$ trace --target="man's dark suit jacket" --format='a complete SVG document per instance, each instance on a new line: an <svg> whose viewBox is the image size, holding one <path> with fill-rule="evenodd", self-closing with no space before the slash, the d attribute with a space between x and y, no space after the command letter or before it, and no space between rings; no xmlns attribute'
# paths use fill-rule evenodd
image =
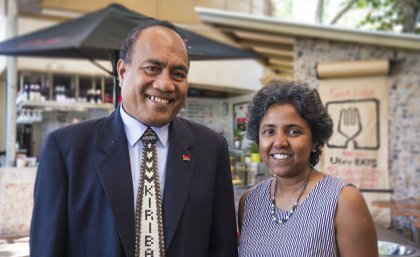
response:
<svg viewBox="0 0 420 257"><path fill-rule="evenodd" d="M52 132L47 138L43 146L35 185L34 204L30 235L30 257L61 257L65 256L84 257L103 257L134 256L135 232L133 187L127 141L119 108L109 117L69 126ZM166 256L192 257L211 256L216 257L237 256L236 226L229 158L226 139L204 126L176 117L169 126L169 145L163 203L163 215Z"/></svg>

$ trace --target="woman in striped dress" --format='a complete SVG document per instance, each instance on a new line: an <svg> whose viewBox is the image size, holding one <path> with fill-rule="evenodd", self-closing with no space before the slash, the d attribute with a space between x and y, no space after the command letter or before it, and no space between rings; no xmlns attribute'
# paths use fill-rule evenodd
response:
<svg viewBox="0 0 420 257"><path fill-rule="evenodd" d="M275 176L256 185L243 195L240 202L238 220L240 231L239 257L300 256L378 257L377 238L374 224L362 195L356 188L343 181L320 172L313 167L318 163L322 148L332 134L333 123L322 103L316 90L309 88L307 84L298 82L277 82L277 83L261 89L254 97L249 107L249 121L247 125L247 137L258 144L262 159Z"/></svg>

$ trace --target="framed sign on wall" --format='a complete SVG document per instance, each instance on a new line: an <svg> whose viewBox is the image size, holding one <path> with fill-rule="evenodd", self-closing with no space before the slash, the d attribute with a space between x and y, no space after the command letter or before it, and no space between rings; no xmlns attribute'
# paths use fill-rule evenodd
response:
<svg viewBox="0 0 420 257"><path fill-rule="evenodd" d="M236 129L245 132L246 130L246 124L248 120L248 108L249 102L243 102L239 103L233 104L233 129L236 130Z"/></svg>

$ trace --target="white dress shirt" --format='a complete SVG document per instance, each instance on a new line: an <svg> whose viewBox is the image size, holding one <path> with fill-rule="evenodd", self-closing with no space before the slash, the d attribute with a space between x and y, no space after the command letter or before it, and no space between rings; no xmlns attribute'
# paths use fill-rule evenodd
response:
<svg viewBox="0 0 420 257"><path fill-rule="evenodd" d="M134 210L136 209L137 193L138 193L140 178L140 172L142 160L143 144L140 139L143 134L147 129L147 125L140 122L126 113L123 108L120 108L120 112L124 125L125 132L129 144L128 147L130 159L131 171L133 182L134 204ZM163 197L165 179L166 169L166 164L169 144L168 140L169 130L168 132L169 124L162 127L151 127L156 133L158 137L156 145L160 186L161 197Z"/></svg>

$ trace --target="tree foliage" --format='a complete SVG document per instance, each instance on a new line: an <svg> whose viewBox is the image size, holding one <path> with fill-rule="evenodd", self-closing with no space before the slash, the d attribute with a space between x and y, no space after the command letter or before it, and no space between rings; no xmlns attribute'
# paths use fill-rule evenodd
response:
<svg viewBox="0 0 420 257"><path fill-rule="evenodd" d="M356 4L357 8L367 9L368 12L365 18L360 22L359 26L365 26L369 25L375 29L385 31L399 31L409 33L420 33L420 29L416 29L417 21L420 15L420 0L357 0Z"/></svg>
<svg viewBox="0 0 420 257"><path fill-rule="evenodd" d="M366 13L366 17L360 17L360 21L357 27L362 28L368 28L376 30L387 31L411 33L416 33L420 34L420 0L317 0L313 0L316 4L314 14L314 22L322 24L328 16L333 17L328 24L335 24L350 12L357 10L362 10L362 13ZM273 16L285 18L293 18L293 9L300 9L303 1L283 0L270 0L273 8ZM327 10L333 1L340 1L341 9L332 15Z"/></svg>

